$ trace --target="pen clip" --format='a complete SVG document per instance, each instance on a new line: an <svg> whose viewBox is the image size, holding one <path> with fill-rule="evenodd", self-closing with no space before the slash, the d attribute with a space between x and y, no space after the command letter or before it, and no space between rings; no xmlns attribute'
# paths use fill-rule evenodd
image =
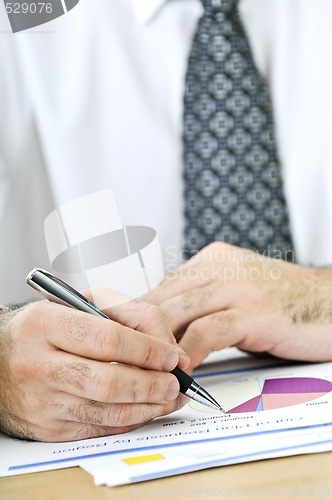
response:
<svg viewBox="0 0 332 500"><path fill-rule="evenodd" d="M82 310L84 310L88 307L90 313L93 309L97 315L109 318L100 311L95 304L79 292L63 281L46 270L39 268L34 268L28 275L25 282L53 303L54 302L62 305L69 306ZM61 297L65 294L65 298Z"/></svg>

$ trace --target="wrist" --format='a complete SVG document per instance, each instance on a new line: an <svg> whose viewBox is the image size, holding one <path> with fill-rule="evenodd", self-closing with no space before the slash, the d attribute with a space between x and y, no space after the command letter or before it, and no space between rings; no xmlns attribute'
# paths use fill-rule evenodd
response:
<svg viewBox="0 0 332 500"><path fill-rule="evenodd" d="M10 308L7 306L0 304L0 329L1 337L8 319L8 318L10 315Z"/></svg>
<svg viewBox="0 0 332 500"><path fill-rule="evenodd" d="M28 300L28 301L22 303L16 304L8 304L6 305L0 304L0 314L3 312L11 312L21 308L32 302L32 300Z"/></svg>
<svg viewBox="0 0 332 500"><path fill-rule="evenodd" d="M1 326L5 317L6 318L7 317L9 312L10 312L10 308L7 306L0 304L0 320Z"/></svg>
<svg viewBox="0 0 332 500"><path fill-rule="evenodd" d="M26 304L10 304L6 305L0 304L0 326L2 330L2 328L8 318L12 317L12 314L20 308Z"/></svg>

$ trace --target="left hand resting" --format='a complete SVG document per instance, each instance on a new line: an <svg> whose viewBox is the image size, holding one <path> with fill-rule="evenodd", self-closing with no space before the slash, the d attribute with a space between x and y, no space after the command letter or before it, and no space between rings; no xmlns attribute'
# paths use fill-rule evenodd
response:
<svg viewBox="0 0 332 500"><path fill-rule="evenodd" d="M332 268L310 268L263 256L256 253L220 242L216 242L206 247L189 261L175 270L168 273L159 285L145 296L146 300L161 306L169 318L172 330L181 346L191 358L190 371L196 366L212 351L232 346L251 352L266 352L279 357L296 360L317 361L332 360Z"/></svg>

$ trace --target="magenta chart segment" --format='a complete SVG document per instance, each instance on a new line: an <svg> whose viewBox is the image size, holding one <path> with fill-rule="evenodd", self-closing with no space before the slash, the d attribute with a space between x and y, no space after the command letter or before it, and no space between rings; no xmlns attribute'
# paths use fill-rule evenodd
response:
<svg viewBox="0 0 332 500"><path fill-rule="evenodd" d="M308 402L326 395L332 390L332 383L326 380L306 377L301 378L297 378L257 379L257 388L260 389L257 395L244 401L240 404L227 409L227 413L236 413L262 411L267 410L291 406L302 403Z"/></svg>

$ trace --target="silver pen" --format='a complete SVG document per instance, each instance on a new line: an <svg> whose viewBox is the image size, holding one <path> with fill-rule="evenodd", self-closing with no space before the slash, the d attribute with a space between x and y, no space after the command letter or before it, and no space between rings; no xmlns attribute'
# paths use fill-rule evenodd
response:
<svg viewBox="0 0 332 500"><path fill-rule="evenodd" d="M81 311L108 319L110 318L97 308L95 304L65 282L49 272L39 268L34 268L28 275L26 279L27 284L29 285L49 300L64 305L72 307ZM220 411L224 411L214 398L191 377L179 368L177 367L170 372L175 375L180 384L180 392L192 399L206 406Z"/></svg>

